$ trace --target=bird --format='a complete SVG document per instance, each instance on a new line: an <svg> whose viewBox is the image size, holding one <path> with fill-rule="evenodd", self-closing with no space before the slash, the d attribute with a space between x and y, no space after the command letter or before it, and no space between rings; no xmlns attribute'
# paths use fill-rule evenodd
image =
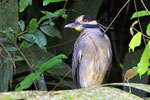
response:
<svg viewBox="0 0 150 100"><path fill-rule="evenodd" d="M98 22L94 18L89 15L81 15L75 19L75 22L65 25L64 28L73 28L78 31L80 32L80 34L78 38L76 40L74 46L72 61L72 72L74 88L77 89L82 88L86 88L94 86L98 86L106 82L107 79L111 68L112 58L112 52L111 43L109 37L105 34L102 31Z"/></svg>

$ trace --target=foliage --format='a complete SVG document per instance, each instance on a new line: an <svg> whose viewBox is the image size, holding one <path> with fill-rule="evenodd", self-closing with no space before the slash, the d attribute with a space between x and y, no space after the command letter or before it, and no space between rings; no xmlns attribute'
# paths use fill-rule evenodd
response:
<svg viewBox="0 0 150 100"><path fill-rule="evenodd" d="M146 46L143 53L141 58L138 64L137 63L137 67L132 67L134 68L128 70L125 76L125 80L128 76L129 79L136 75L136 71L135 73L136 70L137 72L140 76L141 79L141 77L144 73L148 72L148 76L150 72L148 69L148 68L150 65L150 54L149 56L150 52L150 39L149 34L150 26L148 23L146 31L146 35L143 35L145 34L139 31L135 28L134 29L134 25L138 23L138 21L137 21L135 22L131 25L130 31L132 35L133 34L133 30L135 30L137 32L132 38L129 44L129 52L131 48L133 52L134 50L134 48L140 46L141 44L142 36L148 39L148 41L143 40L145 43L146 41ZM145 9L144 11L140 11L136 12L132 15L131 19L135 18L140 17L148 16L149 14ZM135 70L134 70L135 68L137 69Z"/></svg>
<svg viewBox="0 0 150 100"><path fill-rule="evenodd" d="M26 77L24 75L24 79L23 81L19 79L21 81L17 86L16 90L20 90L29 88L32 84L48 70L58 64L61 66L63 61L61 60L67 58L66 56L62 54L54 57L55 58L50 57L49 59L45 57L47 59L45 62L43 59L41 66L37 65L33 67L35 68L31 67L37 62L40 62L37 60L41 60L42 59L34 60L38 58L34 58L32 54L31 57L32 58L34 59L28 60L31 58L26 58L27 56L28 55L21 51L23 50L27 50L26 51L36 45L44 51L45 53L48 52L46 47L47 45L47 36L50 37L58 37L59 39L63 39L62 38L61 34L57 28L55 28L55 22L54 24L53 20L59 17L66 18L67 16L66 12L67 10L63 8L64 9L59 9L52 13L53 12L45 11L38 11L41 12L45 15L38 20L38 18L30 18L32 19L28 22L23 21L25 20L20 20L17 22L19 29L19 31L14 30L11 28L9 28L1 29L0 32L1 33L5 36L6 39L0 40L8 52L13 52L17 53L12 58L8 57L5 58L3 62L3 63L7 64L9 62L13 60L16 64L21 63L18 61L24 61L26 62L28 67L30 69L25 71L33 72ZM20 0L19 3L19 12L22 14L29 5L32 6L32 0ZM43 6L45 6L49 4L50 3L63 1L65 0L44 0L43 2ZM65 80L64 82L64 87L66 83L67 84L68 84ZM16 39L20 41L17 43ZM54 86L56 83L55 81ZM23 66L22 64L21 68ZM19 69L18 72L20 72ZM20 53L17 52L19 51ZM40 56L43 57L42 55ZM64 72L63 75L65 74ZM19 44L19 48L18 46Z"/></svg>
<svg viewBox="0 0 150 100"><path fill-rule="evenodd" d="M61 55L56 56L53 58L49 60L41 65L39 71L37 72L32 73L27 76L23 81L18 84L20 85L16 87L16 91L21 91L21 90L29 88L37 78L39 78L40 75L45 71L49 69L50 69L56 65L60 63L62 63L62 57L63 59L67 59L67 57L65 55L61 54Z"/></svg>
<svg viewBox="0 0 150 100"><path fill-rule="evenodd" d="M139 17L149 16L149 13L145 10L140 11L136 12L132 15L131 19Z"/></svg>

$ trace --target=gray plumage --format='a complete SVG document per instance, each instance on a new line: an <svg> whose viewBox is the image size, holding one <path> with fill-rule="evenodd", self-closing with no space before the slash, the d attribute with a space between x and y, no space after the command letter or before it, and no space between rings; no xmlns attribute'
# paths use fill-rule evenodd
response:
<svg viewBox="0 0 150 100"><path fill-rule="evenodd" d="M111 44L109 39L107 35L103 33L102 32L98 26L98 23L93 18L88 15L80 15L75 21L75 23L71 23L66 25L65 27L74 28L79 31L81 31L81 32L75 43L74 48L72 63L72 70L73 78L74 88L82 88L94 86L97 86L101 84L105 81L111 67L112 57Z"/></svg>
<svg viewBox="0 0 150 100"><path fill-rule="evenodd" d="M101 29L85 29L84 31L80 33L80 35L76 41L74 47L73 57L72 64L72 70L74 87L76 88L80 88L94 86L100 85L102 83L107 71L109 71L111 67L112 53L111 49L111 45L108 37L99 30ZM94 80L93 78L94 76ZM95 75L96 74L98 75Z"/></svg>

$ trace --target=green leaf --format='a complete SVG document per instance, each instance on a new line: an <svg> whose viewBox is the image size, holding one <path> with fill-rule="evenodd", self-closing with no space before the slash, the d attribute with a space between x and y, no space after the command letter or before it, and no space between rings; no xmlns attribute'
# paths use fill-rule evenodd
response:
<svg viewBox="0 0 150 100"><path fill-rule="evenodd" d="M60 63L62 63L62 59L67 59L67 56L63 55L65 54L61 54L57 56L56 56L53 58L42 64L39 70L41 72L43 72L47 70Z"/></svg>
<svg viewBox="0 0 150 100"><path fill-rule="evenodd" d="M40 28L42 32L51 37L55 37L56 36L61 39L62 39L62 37L59 31L53 26L50 26L46 25L42 27L40 27Z"/></svg>
<svg viewBox="0 0 150 100"><path fill-rule="evenodd" d="M17 51L17 48L15 46L8 44L5 45L5 46L8 51Z"/></svg>
<svg viewBox="0 0 150 100"><path fill-rule="evenodd" d="M139 74L141 78L141 74L142 75L147 72L148 68L150 64L149 60L150 58L150 41L149 41L145 48L139 63L138 64L138 69L137 71Z"/></svg>
<svg viewBox="0 0 150 100"><path fill-rule="evenodd" d="M34 44L26 41L24 41L20 44L19 48L23 50L23 49L31 47L31 46Z"/></svg>
<svg viewBox="0 0 150 100"><path fill-rule="evenodd" d="M136 12L132 15L131 19L139 17L149 16L149 13L145 10L140 11Z"/></svg>
<svg viewBox="0 0 150 100"><path fill-rule="evenodd" d="M32 18L29 24L29 26L28 30L29 34L31 34L35 32L38 26L37 19L36 18Z"/></svg>
<svg viewBox="0 0 150 100"><path fill-rule="evenodd" d="M19 11L22 12L23 12L28 5L32 5L32 0L20 0L19 3Z"/></svg>
<svg viewBox="0 0 150 100"><path fill-rule="evenodd" d="M29 88L33 83L41 74L41 72L34 72L36 73L32 73L27 76L23 81L18 84L20 85L16 85L18 86L14 89L17 91L21 91L21 90Z"/></svg>
<svg viewBox="0 0 150 100"><path fill-rule="evenodd" d="M43 2L43 6L45 6L49 4L50 3L57 2L66 1L64 0L44 0Z"/></svg>
<svg viewBox="0 0 150 100"><path fill-rule="evenodd" d="M25 59L21 56L16 56L13 58L13 61L17 62L15 61L21 61ZM11 61L12 59L10 57L6 57L3 62L3 63L7 63Z"/></svg>
<svg viewBox="0 0 150 100"><path fill-rule="evenodd" d="M135 34L132 38L129 44L129 52L131 48L133 52L135 48L136 47L140 46L141 42L142 34L143 33L139 32Z"/></svg>
<svg viewBox="0 0 150 100"><path fill-rule="evenodd" d="M147 75L150 75L150 71L148 71Z"/></svg>
<svg viewBox="0 0 150 100"><path fill-rule="evenodd" d="M11 40L11 41L15 41L15 37L13 33L7 32L9 33L6 33L7 38Z"/></svg>
<svg viewBox="0 0 150 100"><path fill-rule="evenodd" d="M55 15L51 12L47 11L41 11L42 13L46 15L50 18L53 18L54 16Z"/></svg>
<svg viewBox="0 0 150 100"><path fill-rule="evenodd" d="M150 22L147 26L146 33L149 37L150 35Z"/></svg>
<svg viewBox="0 0 150 100"><path fill-rule="evenodd" d="M68 16L67 14L62 14L62 16L61 14L62 18L66 19Z"/></svg>
<svg viewBox="0 0 150 100"><path fill-rule="evenodd" d="M5 34L6 33L11 32L8 30L0 30L0 32Z"/></svg>
<svg viewBox="0 0 150 100"><path fill-rule="evenodd" d="M20 37L30 42L35 43L35 42L33 38L33 34L25 34Z"/></svg>
<svg viewBox="0 0 150 100"><path fill-rule="evenodd" d="M15 61L21 61L25 59L21 56L17 56L16 54L15 58L12 59Z"/></svg>
<svg viewBox="0 0 150 100"><path fill-rule="evenodd" d="M25 27L25 24L23 20L20 20L19 19L18 24L20 27L21 31L24 31Z"/></svg>
<svg viewBox="0 0 150 100"><path fill-rule="evenodd" d="M45 46L47 45L47 41L45 36L40 30L36 30L33 35L33 39L34 39L36 44L42 49L45 51L46 51L46 47Z"/></svg>
<svg viewBox="0 0 150 100"><path fill-rule="evenodd" d="M46 20L46 19L50 20L52 19L48 16L46 15L42 17L41 17L39 21L38 22L39 25L42 21Z"/></svg>
<svg viewBox="0 0 150 100"><path fill-rule="evenodd" d="M53 13L54 15L54 17L58 17L61 16L62 12L65 13L66 9L60 9L58 10Z"/></svg>

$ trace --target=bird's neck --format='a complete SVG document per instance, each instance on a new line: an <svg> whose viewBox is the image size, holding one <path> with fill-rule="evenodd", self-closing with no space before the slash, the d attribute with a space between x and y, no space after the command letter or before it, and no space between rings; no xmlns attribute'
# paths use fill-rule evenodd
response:
<svg viewBox="0 0 150 100"><path fill-rule="evenodd" d="M100 30L99 26L98 28L85 28L82 33L86 33L91 34L89 33L97 35L102 35L103 37L104 33Z"/></svg>

